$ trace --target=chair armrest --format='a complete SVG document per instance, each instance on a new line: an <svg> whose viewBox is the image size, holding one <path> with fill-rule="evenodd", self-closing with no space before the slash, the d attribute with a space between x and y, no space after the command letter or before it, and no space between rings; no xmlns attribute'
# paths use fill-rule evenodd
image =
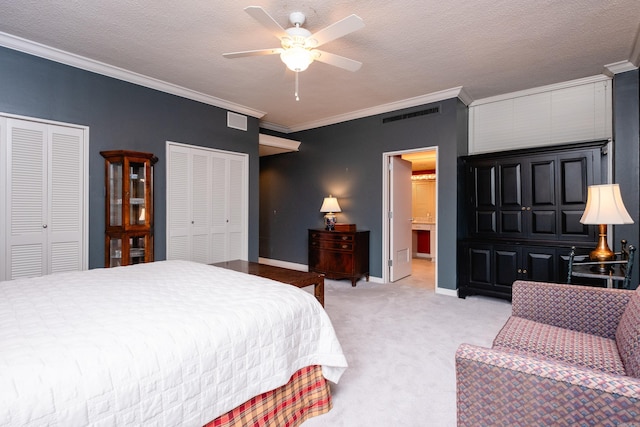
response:
<svg viewBox="0 0 640 427"><path fill-rule="evenodd" d="M556 426L599 425L607 422L613 425L637 421L637 415L640 411L640 379L609 374L548 359L543 359L504 350L484 348L463 343L456 352L457 400L458 427L486 425L497 426L533 426L552 425Z"/></svg>
<svg viewBox="0 0 640 427"><path fill-rule="evenodd" d="M551 325L608 338L614 339L617 326L629 300L634 291L552 283L524 281L517 281L513 283L512 296L512 315Z"/></svg>

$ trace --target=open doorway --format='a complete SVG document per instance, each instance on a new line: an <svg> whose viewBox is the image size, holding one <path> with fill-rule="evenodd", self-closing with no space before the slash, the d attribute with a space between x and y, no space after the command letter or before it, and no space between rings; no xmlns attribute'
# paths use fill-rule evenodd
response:
<svg viewBox="0 0 640 427"><path fill-rule="evenodd" d="M392 281L435 290L437 281L437 202L438 198L437 185L437 147L425 147L423 148L383 153L383 219L383 260L387 260L383 273L383 280L386 284ZM411 270L408 276L401 278L393 272L393 264L397 249L394 245L394 241L402 241L394 233L410 233L411 245ZM398 177L390 170L394 159L402 159L411 163L411 176L403 179L411 180L405 184L411 187L410 196L404 191L397 191L398 184L393 182ZM407 209L410 213L410 223L405 228L406 220L404 216ZM394 214L396 210L403 213L401 219L396 216L394 225ZM402 195L398 198L396 191Z"/></svg>

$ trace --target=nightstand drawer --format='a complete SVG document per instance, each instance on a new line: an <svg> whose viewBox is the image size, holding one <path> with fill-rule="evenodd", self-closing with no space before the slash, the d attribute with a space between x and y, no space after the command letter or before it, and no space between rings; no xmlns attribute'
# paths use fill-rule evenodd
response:
<svg viewBox="0 0 640 427"><path fill-rule="evenodd" d="M326 240L313 240L309 243L311 247L317 247L323 249L331 249L338 250L353 251L354 246L352 240L343 242L338 241Z"/></svg>
<svg viewBox="0 0 640 427"><path fill-rule="evenodd" d="M343 242L346 241L353 242L356 236L352 233L348 234L344 234L339 232L329 232L323 233L317 232L313 232L309 235L312 240L318 240L339 241Z"/></svg>

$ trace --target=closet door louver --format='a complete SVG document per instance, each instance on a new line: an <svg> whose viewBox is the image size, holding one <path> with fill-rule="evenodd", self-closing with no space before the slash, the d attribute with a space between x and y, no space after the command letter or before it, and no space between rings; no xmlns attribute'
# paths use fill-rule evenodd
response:
<svg viewBox="0 0 640 427"><path fill-rule="evenodd" d="M167 212L168 216L167 245L167 258L171 260L190 260L189 241L190 226L189 191L190 186L189 171L189 164L190 150L186 148L172 145L168 150L167 191L168 195Z"/></svg>
<svg viewBox="0 0 640 427"><path fill-rule="evenodd" d="M228 238L229 238L227 259L243 259L243 252L246 245L246 238L244 234L243 223L244 205L242 188L246 186L245 176L246 178L245 163L239 160L233 159L228 159L228 187L229 191L228 200Z"/></svg>
<svg viewBox="0 0 640 427"><path fill-rule="evenodd" d="M247 202L246 155L223 152L186 146L174 143L168 143L169 169L167 186L169 194L167 210L168 214L167 247L168 259L182 259L205 263L212 263L230 260L247 258Z"/></svg>
<svg viewBox="0 0 640 427"><path fill-rule="evenodd" d="M211 233L212 262L220 262L230 259L226 257L226 249L228 245L227 232L227 202L228 198L227 187L226 159L222 157L216 157L212 159L213 167L211 217L212 222Z"/></svg>
<svg viewBox="0 0 640 427"><path fill-rule="evenodd" d="M193 150L191 158L191 165L189 170L191 171L191 215L192 219L191 238L191 260L203 263L208 263L210 256L209 231L210 227L209 210L209 206L211 198L211 175L210 156L205 150Z"/></svg>
<svg viewBox="0 0 640 427"><path fill-rule="evenodd" d="M47 125L30 122L18 122L14 120L7 120L8 136L7 144L8 150L8 216L7 275L6 279L39 276L47 272L46 255L47 220L46 216L47 196L47 164L46 160L47 144Z"/></svg>
<svg viewBox="0 0 640 427"><path fill-rule="evenodd" d="M2 119L6 133L6 195L6 216L2 224L6 237L4 262L5 262L4 276L0 275L0 280L36 276L58 272L86 269L85 219L85 142L83 129L16 119Z"/></svg>
<svg viewBox="0 0 640 427"><path fill-rule="evenodd" d="M82 266L83 206L84 178L83 174L84 146L82 131L78 129L69 129L54 127L50 127L50 139L51 143L49 154L49 180L50 196L48 200L48 241L49 246L48 255L49 272L53 273L66 271L81 270Z"/></svg>

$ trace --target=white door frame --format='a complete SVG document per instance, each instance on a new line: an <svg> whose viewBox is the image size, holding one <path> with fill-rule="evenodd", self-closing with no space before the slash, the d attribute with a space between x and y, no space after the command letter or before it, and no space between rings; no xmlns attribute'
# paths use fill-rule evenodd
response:
<svg viewBox="0 0 640 427"><path fill-rule="evenodd" d="M383 173L382 198L383 201L382 214L382 277L383 283L389 283L390 273L390 269L388 262L390 259L389 247L390 243L389 211L390 207L390 184L388 166L391 157L398 156L403 154L428 151L436 151L436 172L438 169L439 155L437 146L431 147L425 147L388 152L384 152L382 156L382 169ZM438 268L439 258L436 254L435 282L437 290L438 276ZM437 219L437 208L436 210L436 236L439 236L439 222ZM438 185L436 185L436 206L439 206L438 200L439 194ZM438 255L437 246L438 242L436 238L436 253Z"/></svg>

